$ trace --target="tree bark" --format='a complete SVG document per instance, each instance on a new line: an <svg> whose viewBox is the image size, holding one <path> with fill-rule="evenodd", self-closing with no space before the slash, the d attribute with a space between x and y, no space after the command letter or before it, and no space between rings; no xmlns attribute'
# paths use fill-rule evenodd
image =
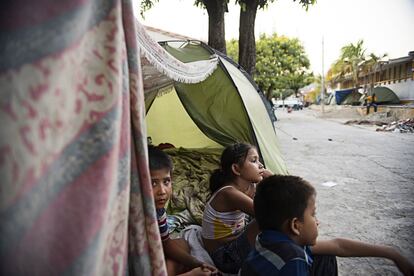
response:
<svg viewBox="0 0 414 276"><path fill-rule="evenodd" d="M225 54L226 54L225 28L224 13L227 12L227 5L226 1L220 0L202 0L207 10L208 14L209 21L208 38L208 45L217 50Z"/></svg>
<svg viewBox="0 0 414 276"><path fill-rule="evenodd" d="M255 25L255 20L258 7L259 1L255 0L245 1L246 6L246 10L240 9L239 35L239 63L252 77L255 72L256 56L255 33L254 35Z"/></svg>

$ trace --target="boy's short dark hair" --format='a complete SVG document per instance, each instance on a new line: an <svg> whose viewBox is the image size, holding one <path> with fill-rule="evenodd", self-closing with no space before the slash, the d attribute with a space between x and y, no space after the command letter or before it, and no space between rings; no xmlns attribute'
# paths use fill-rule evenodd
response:
<svg viewBox="0 0 414 276"><path fill-rule="evenodd" d="M150 145L148 146L149 162L149 167L151 171L156 170L165 169L169 169L167 170L172 171L173 167L173 164L168 154L154 146Z"/></svg>
<svg viewBox="0 0 414 276"><path fill-rule="evenodd" d="M315 189L308 182L301 178L296 176L273 175L265 179L258 185L254 199L254 205L255 217L258 223L260 230L271 230L282 231L282 227L285 221L295 218L303 219L304 212L307 206L309 198L316 193Z"/></svg>

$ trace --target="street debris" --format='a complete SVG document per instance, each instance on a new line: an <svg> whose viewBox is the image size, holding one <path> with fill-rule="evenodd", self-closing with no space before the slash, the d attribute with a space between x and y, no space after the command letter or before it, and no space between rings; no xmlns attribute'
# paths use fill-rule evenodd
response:
<svg viewBox="0 0 414 276"><path fill-rule="evenodd" d="M322 185L326 187L333 187L337 185L337 183L330 181L326 182L325 182L320 185Z"/></svg>
<svg viewBox="0 0 414 276"><path fill-rule="evenodd" d="M378 126L380 127L375 130L378 131L396 132L401 133L414 133L414 118L409 118L411 119L404 119L396 121L388 122L373 120L350 120L345 122L344 124L347 125L355 124L356 125L367 125Z"/></svg>
<svg viewBox="0 0 414 276"><path fill-rule="evenodd" d="M376 131L387 131L391 132L408 133L414 133L414 118L410 118L412 119L408 119L396 121L390 123L382 126L381 127L376 129Z"/></svg>
<svg viewBox="0 0 414 276"><path fill-rule="evenodd" d="M350 120L343 123L346 125L354 124L363 125L372 125L383 126L388 124L381 121L377 121L363 120Z"/></svg>

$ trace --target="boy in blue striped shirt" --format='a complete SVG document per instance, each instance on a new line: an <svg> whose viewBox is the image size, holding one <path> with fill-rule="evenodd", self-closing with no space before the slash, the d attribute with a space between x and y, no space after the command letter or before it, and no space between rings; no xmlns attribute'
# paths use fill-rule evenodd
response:
<svg viewBox="0 0 414 276"><path fill-rule="evenodd" d="M316 191L308 182L297 176L288 176L274 175L263 180L257 187L254 203L255 216L261 232L257 237L255 246L246 259L240 271L240 275L276 275L337 275L336 263L333 265L320 263L317 269L313 263L313 254L321 255L329 255L345 257L381 257L391 259L404 275L414 275L414 265L393 248L385 246L374 245L346 239L335 239L323 241L317 241L319 223L316 217Z"/></svg>

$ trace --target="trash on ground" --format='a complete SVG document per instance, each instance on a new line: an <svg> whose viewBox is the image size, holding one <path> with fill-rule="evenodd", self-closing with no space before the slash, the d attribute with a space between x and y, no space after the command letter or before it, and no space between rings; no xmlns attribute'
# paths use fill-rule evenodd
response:
<svg viewBox="0 0 414 276"><path fill-rule="evenodd" d="M320 185L322 185L328 187L332 187L337 185L337 183L330 181L326 182L325 182Z"/></svg>
<svg viewBox="0 0 414 276"><path fill-rule="evenodd" d="M372 125L383 126L388 124L380 121L361 120L349 120L350 121L346 121L344 124L348 125L350 124L367 125Z"/></svg>
<svg viewBox="0 0 414 276"><path fill-rule="evenodd" d="M408 119L396 121L390 123L386 125L381 126L381 127L376 129L376 131L386 131L404 133L414 133L414 118L410 118L412 119Z"/></svg>

